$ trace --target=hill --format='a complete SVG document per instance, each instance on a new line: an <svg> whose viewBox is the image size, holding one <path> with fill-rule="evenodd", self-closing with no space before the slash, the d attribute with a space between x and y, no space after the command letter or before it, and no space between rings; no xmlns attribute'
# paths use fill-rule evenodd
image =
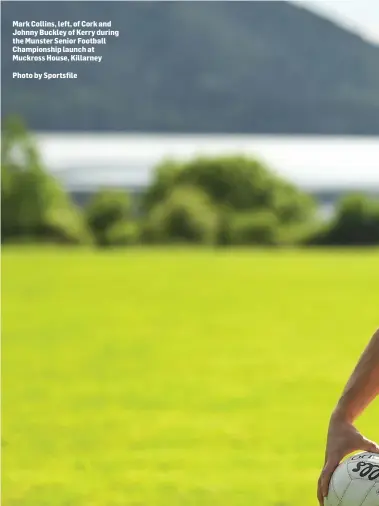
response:
<svg viewBox="0 0 379 506"><path fill-rule="evenodd" d="M124 131L257 133L278 134L328 134L379 135L379 49L329 21L292 4L279 2L4 2L2 8L2 114L20 112L33 129L55 131L76 130L97 131L101 130ZM120 36L112 40L96 54L104 54L103 62L76 64L12 63L12 21L16 20L112 20L112 28L120 30ZM71 70L79 73L78 80L45 81L12 79L12 71L63 72Z"/></svg>

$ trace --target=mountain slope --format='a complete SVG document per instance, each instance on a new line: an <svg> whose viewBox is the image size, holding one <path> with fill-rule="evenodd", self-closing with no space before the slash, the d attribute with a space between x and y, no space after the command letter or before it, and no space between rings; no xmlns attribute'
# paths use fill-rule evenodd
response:
<svg viewBox="0 0 379 506"><path fill-rule="evenodd" d="M2 44L3 114L17 111L23 114L33 128L48 130L115 130L252 133L379 134L379 49L325 19L285 2L178 2L7 2L2 5ZM101 64L16 64L11 62L11 23L13 19L86 20L112 20L112 28L121 30L120 37L109 41L106 47L96 53L105 55ZM12 80L14 70L25 72L62 71L72 70L80 75L76 81Z"/></svg>

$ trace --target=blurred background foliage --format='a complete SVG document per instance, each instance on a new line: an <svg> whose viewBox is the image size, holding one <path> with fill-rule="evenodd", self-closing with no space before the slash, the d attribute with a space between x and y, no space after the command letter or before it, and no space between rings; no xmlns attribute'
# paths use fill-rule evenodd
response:
<svg viewBox="0 0 379 506"><path fill-rule="evenodd" d="M81 208L72 201L68 191L44 169L31 134L18 117L9 117L4 123L2 133L2 242L51 242L67 244L93 244L100 247L129 246L136 244L153 244L188 243L220 246L235 245L287 246L292 245L310 246L315 245L379 245L379 200L358 194L347 195L338 203L336 215L326 223L319 220L314 200L310 196L276 174L267 166L254 159L241 156L229 156L208 158L200 157L184 162L165 160L157 167L152 181L137 205L126 191L106 188L100 190Z"/></svg>

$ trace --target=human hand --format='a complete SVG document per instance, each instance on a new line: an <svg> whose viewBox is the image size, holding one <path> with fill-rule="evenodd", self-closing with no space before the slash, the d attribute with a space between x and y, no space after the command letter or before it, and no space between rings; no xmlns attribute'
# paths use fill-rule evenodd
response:
<svg viewBox="0 0 379 506"><path fill-rule="evenodd" d="M337 467L343 458L349 454L359 450L368 452L379 453L379 446L374 442L366 438L355 428L353 424L345 420L337 415L333 415L331 419L328 432L327 443L324 467L321 473L318 483L317 497L321 506L324 504L324 498L328 495L328 491L331 477Z"/></svg>

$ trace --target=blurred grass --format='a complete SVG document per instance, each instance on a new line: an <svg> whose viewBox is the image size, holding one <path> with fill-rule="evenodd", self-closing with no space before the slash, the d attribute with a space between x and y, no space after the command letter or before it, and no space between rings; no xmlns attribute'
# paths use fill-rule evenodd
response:
<svg viewBox="0 0 379 506"><path fill-rule="evenodd" d="M328 416L358 356L378 324L379 251L280 252L168 250L140 250L103 253L80 250L6 248L2 255L3 330L2 334L3 380L3 506L301 506L315 504L315 485L322 459ZM378 404L359 421L368 436L379 439L377 427Z"/></svg>

